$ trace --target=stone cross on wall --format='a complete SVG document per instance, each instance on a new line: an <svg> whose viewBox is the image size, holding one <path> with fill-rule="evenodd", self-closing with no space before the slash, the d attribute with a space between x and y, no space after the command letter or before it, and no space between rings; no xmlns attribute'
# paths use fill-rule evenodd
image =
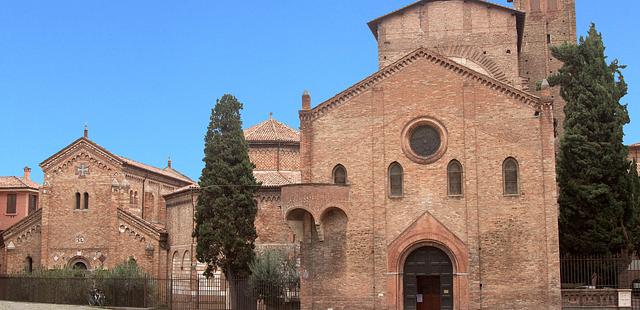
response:
<svg viewBox="0 0 640 310"><path fill-rule="evenodd" d="M89 169L88 165L84 164L80 164L77 168L76 175L78 175L82 178L89 174Z"/></svg>

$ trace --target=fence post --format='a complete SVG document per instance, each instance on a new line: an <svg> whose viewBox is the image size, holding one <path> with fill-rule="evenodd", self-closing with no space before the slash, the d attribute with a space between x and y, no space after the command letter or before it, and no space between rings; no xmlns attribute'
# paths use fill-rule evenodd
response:
<svg viewBox="0 0 640 310"><path fill-rule="evenodd" d="M147 302L147 294L148 294L147 290L148 286L147 283L148 279L146 275L145 275L144 279L143 300L143 305L144 307L148 307Z"/></svg>
<svg viewBox="0 0 640 310"><path fill-rule="evenodd" d="M169 309L172 309L173 307L173 277L172 275L169 279L168 284L169 282L169 288L168 286L169 292L168 305ZM166 280L165 283L167 283Z"/></svg>
<svg viewBox="0 0 640 310"><path fill-rule="evenodd" d="M200 309L200 280L196 273L196 281L195 279L196 287L196 309Z"/></svg>

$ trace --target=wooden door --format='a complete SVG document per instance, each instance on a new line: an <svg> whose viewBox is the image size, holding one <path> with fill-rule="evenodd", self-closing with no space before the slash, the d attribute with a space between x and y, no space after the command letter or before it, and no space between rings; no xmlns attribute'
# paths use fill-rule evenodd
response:
<svg viewBox="0 0 640 310"><path fill-rule="evenodd" d="M417 304L416 310L441 310L440 282L440 276L417 276L417 289L418 293Z"/></svg>

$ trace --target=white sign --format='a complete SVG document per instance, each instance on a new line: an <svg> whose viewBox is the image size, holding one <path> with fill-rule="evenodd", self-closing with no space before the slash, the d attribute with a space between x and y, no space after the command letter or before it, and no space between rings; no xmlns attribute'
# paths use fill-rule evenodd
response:
<svg viewBox="0 0 640 310"><path fill-rule="evenodd" d="M618 293L618 307L631 307L632 305L632 294L631 290L619 290Z"/></svg>
<svg viewBox="0 0 640 310"><path fill-rule="evenodd" d="M422 303L423 301L423 294L417 294L417 303Z"/></svg>

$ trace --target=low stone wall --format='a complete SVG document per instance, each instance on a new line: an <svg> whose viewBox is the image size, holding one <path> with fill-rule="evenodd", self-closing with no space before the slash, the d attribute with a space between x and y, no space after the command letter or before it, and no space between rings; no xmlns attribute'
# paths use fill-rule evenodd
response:
<svg viewBox="0 0 640 310"><path fill-rule="evenodd" d="M598 310L621 309L631 309L631 289L562 289L562 296L563 310L570 310L585 309Z"/></svg>

